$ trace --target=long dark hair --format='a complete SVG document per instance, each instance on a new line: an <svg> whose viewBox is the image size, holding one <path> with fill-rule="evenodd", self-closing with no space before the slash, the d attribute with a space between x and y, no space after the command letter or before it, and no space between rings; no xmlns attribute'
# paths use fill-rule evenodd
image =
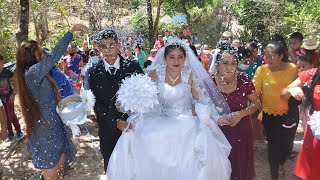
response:
<svg viewBox="0 0 320 180"><path fill-rule="evenodd" d="M278 41L272 41L267 45L266 49L269 48L275 53L279 55L282 55L283 56L282 61L284 62L288 62L288 49L285 43L286 42Z"/></svg>
<svg viewBox="0 0 320 180"><path fill-rule="evenodd" d="M20 104L23 116L26 124L26 128L27 136L29 136L33 128L33 121L31 120L36 119L41 121L43 120L43 116L40 110L40 106L33 96L31 92L28 88L25 79L25 73L30 67L38 62L36 58L36 53L40 53L39 50L39 45L35 40L30 40L22 43L17 51L16 56L17 63L16 61L16 70L19 90L19 94ZM53 79L47 73L46 77L50 83L53 89L57 103L61 100L61 95L60 97L59 91Z"/></svg>
<svg viewBox="0 0 320 180"><path fill-rule="evenodd" d="M310 106L311 106L310 112L308 113L312 113L314 109L313 105L312 101L313 103L313 97L314 89L315 85L319 83L320 81L320 75L319 66L311 81L306 92L305 101L305 105Z"/></svg>
<svg viewBox="0 0 320 180"><path fill-rule="evenodd" d="M169 45L165 47L164 56L167 57L167 56L172 50L176 49L180 49L183 53L186 58L186 51L181 45L173 44L171 45Z"/></svg>

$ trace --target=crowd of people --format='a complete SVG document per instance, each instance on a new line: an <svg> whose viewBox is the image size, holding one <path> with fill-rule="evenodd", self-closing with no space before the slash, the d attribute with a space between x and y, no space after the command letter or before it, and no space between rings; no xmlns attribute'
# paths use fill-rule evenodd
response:
<svg viewBox="0 0 320 180"><path fill-rule="evenodd" d="M248 180L256 178L254 164L254 140L264 141L265 136L268 143L268 157L271 179L278 179L285 176L285 162L293 153L293 142L300 119L305 131L303 145L298 156L294 173L302 179L311 180L320 179L320 143L317 135L309 124L309 118L320 109L319 90L319 43L314 36L303 37L299 32L292 33L288 40L279 35L272 36L264 49L256 39L245 42L233 37L232 33L227 31L223 33L216 47L206 44L200 44L198 35L187 28L178 36L172 35L167 31L157 37L153 48L147 54L144 50L144 38L142 34L132 37L119 38L117 32L109 28L98 32L91 48L86 40L80 48L71 43L74 32L87 30L85 26L78 24L72 27L59 42L52 52L31 40L22 43L17 52L16 73L4 68L4 59L0 55L0 102L1 140L23 139L24 135L14 111L14 95L19 94L21 110L26 124L26 133L35 168L41 169L43 179L63 179L65 164L71 163L76 154L76 150L61 119L55 109L61 99L73 94L80 94L82 88L92 90L96 100L94 110L98 126L98 134L100 141L100 150L104 160L104 169L109 180L136 179L142 180L153 179L201 180L208 179L239 179ZM127 120L130 116L117 105L117 93L124 79L134 74L148 74L156 84L159 90L159 107L144 116L144 121L136 124L130 124ZM12 124L17 134L13 133Z"/></svg>

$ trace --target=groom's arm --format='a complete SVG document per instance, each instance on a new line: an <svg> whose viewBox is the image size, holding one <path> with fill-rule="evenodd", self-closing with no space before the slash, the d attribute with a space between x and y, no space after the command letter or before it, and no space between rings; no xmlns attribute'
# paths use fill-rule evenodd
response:
<svg viewBox="0 0 320 180"><path fill-rule="evenodd" d="M127 117L128 119L128 114L120 112L119 111L118 116L117 125L116 125L118 129L122 131L127 128L128 124L129 125L129 129L133 128L132 127L132 125L127 122L126 121ZM128 65L127 73L132 75L135 74L144 74L144 73L140 66L138 62L134 61L130 61Z"/></svg>

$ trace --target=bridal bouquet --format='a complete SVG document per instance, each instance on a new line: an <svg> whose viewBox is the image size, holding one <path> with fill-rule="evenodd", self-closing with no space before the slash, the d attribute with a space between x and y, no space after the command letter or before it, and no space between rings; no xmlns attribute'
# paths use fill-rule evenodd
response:
<svg viewBox="0 0 320 180"><path fill-rule="evenodd" d="M313 134L317 139L320 139L320 111L313 111L313 113L310 117L310 119L308 123Z"/></svg>
<svg viewBox="0 0 320 180"><path fill-rule="evenodd" d="M136 74L123 80L122 84L117 93L117 101L116 103L126 112L128 112L136 114L142 114L148 112L153 109L155 105L159 104L157 95L159 91L158 90L156 84L149 76L140 74Z"/></svg>

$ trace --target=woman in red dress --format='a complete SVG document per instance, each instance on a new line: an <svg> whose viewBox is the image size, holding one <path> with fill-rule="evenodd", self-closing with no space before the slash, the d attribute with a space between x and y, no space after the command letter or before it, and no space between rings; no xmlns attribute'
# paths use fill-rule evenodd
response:
<svg viewBox="0 0 320 180"><path fill-rule="evenodd" d="M300 101L305 98L307 104L311 105L310 115L312 115L313 111L320 111L320 72L317 67L306 71L300 72L297 79L287 87L283 89L281 95L284 97L288 98L291 96ZM297 160L295 170L295 175L303 179L308 180L320 180L320 140L314 136L312 131L310 128L309 123L305 128L304 141ZM301 89L306 83L307 87L305 92Z"/></svg>

